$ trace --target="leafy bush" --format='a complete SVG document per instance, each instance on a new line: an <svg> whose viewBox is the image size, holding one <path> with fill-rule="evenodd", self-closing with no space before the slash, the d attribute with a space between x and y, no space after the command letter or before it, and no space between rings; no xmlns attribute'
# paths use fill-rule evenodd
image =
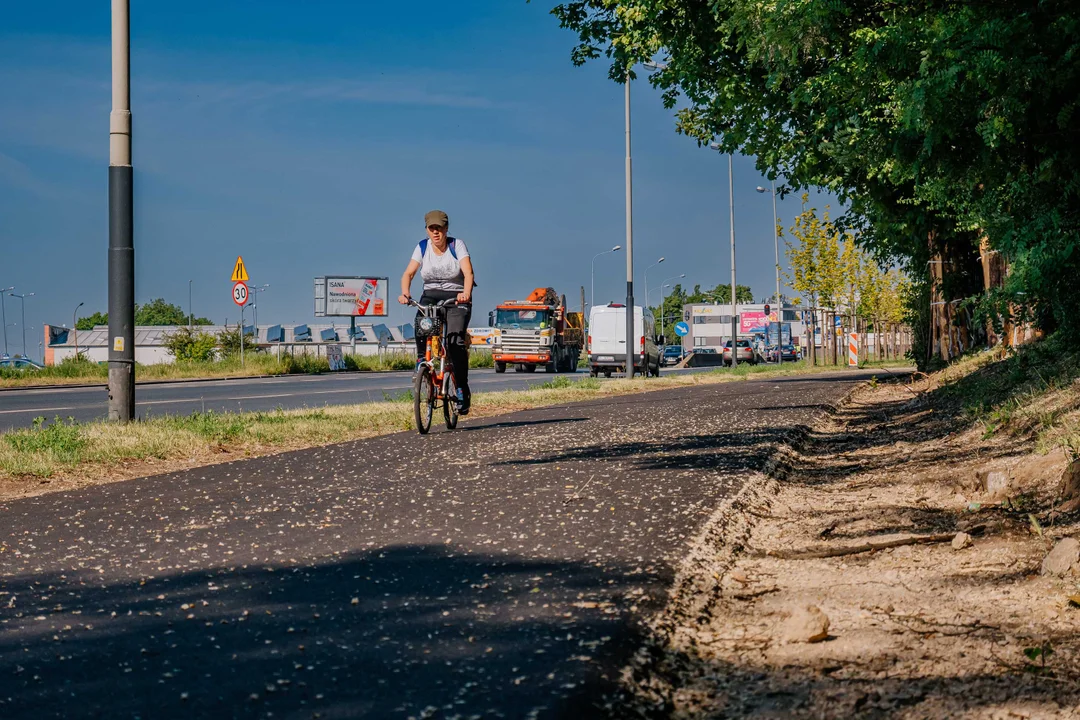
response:
<svg viewBox="0 0 1080 720"><path fill-rule="evenodd" d="M221 350L223 356L228 357L239 355L241 346L240 332L240 326L233 328L226 328L218 333L217 342ZM245 335L243 339L245 353L257 350L257 346L254 338L250 335Z"/></svg>
<svg viewBox="0 0 1080 720"><path fill-rule="evenodd" d="M470 368L490 368L494 367L494 360L491 352L486 350L475 350L470 352L469 361Z"/></svg>
<svg viewBox="0 0 1080 720"><path fill-rule="evenodd" d="M170 355L180 361L197 361L204 362L213 360L218 342L214 336L203 331L194 332L189 327L183 326L165 335L164 344Z"/></svg>

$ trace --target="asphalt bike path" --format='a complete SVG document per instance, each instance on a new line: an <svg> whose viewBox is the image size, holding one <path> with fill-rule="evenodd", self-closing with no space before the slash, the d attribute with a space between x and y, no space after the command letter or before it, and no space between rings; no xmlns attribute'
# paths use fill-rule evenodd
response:
<svg viewBox="0 0 1080 720"><path fill-rule="evenodd" d="M464 421L455 432L435 427L431 435L399 434L0 504L0 718L342 718L597 717L603 697L640 641L640 619L662 604L676 568L699 528L722 500L737 492L762 465L780 434L803 424L869 374L850 374L683 387Z"/></svg>

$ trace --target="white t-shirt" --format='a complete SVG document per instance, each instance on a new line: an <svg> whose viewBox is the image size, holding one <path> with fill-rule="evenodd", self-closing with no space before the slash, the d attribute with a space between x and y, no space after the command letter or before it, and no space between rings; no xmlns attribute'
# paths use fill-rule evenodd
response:
<svg viewBox="0 0 1080 720"><path fill-rule="evenodd" d="M464 274L461 268L461 261L469 256L468 249L462 240L454 238L448 238L448 248L440 255L432 242L428 240L424 243L418 243L412 255L411 259L419 264L424 290L439 290L459 292L464 291ZM454 242L454 251L456 258L450 251L449 242ZM420 244L426 244L426 253L422 253Z"/></svg>

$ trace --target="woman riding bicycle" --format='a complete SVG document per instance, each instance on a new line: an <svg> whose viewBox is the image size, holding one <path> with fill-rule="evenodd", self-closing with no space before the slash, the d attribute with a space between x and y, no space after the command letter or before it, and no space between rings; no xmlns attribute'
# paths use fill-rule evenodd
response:
<svg viewBox="0 0 1080 720"><path fill-rule="evenodd" d="M468 414L471 398L468 382L469 360L467 342L467 330L471 315L471 292L475 284L472 263L464 241L448 236L449 218L444 211L432 210L425 215L427 237L416 246L401 280L401 294L398 300L402 305L411 302L411 282L419 269L423 282L423 290L419 305L429 305L441 301L452 301L457 304L447 309L446 323L448 338L447 354L453 367L455 380L460 396L460 415ZM425 359L425 339L417 337L418 363Z"/></svg>

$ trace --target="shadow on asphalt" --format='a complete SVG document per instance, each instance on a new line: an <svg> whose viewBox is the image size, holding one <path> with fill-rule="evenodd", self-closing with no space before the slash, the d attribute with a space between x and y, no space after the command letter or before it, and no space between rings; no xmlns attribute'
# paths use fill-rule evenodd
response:
<svg viewBox="0 0 1080 720"><path fill-rule="evenodd" d="M610 688L617 670L641 640L627 609L640 588L660 585L661 579L640 571L614 572L576 563L527 560L512 556L455 555L451 546L403 546L313 566L211 570L103 585L94 576L52 575L14 577L4 582L0 618L6 631L0 638L0 718L81 717L324 717L522 717L542 706L541 717L595 717L600 711L591 705ZM546 590L545 603L531 603L536 587Z"/></svg>
<svg viewBox="0 0 1080 720"><path fill-rule="evenodd" d="M697 435L686 435L654 442L633 442L590 445L544 455L540 457L509 460L497 463L504 466L521 466L555 464L576 460L632 460L634 469L657 470L686 469L708 470L729 469L758 470L768 458L777 444L790 442L795 432L801 432L801 428L782 427Z"/></svg>
<svg viewBox="0 0 1080 720"><path fill-rule="evenodd" d="M471 432L496 429L558 424L569 423L586 422L590 418L578 417L573 418L528 420L504 422L498 422L490 424L463 426L460 431L467 431Z"/></svg>

